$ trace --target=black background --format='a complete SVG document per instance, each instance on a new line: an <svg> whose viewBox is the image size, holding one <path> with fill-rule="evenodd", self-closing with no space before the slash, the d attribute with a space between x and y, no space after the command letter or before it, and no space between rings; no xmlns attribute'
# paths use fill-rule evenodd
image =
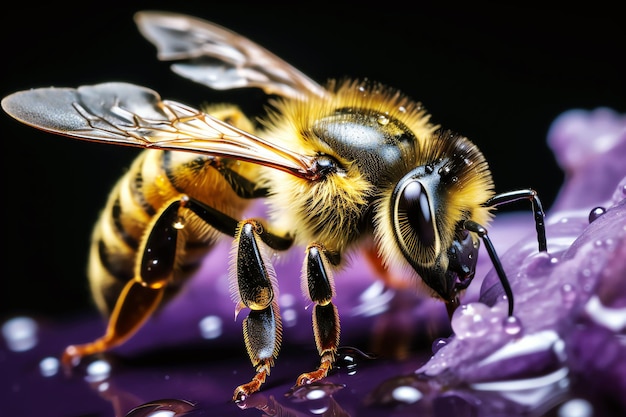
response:
<svg viewBox="0 0 626 417"><path fill-rule="evenodd" d="M0 96L31 87L74 86L113 80L129 81L156 89L164 97L195 105L211 101L234 101L252 113L260 110L264 96L257 90L244 90L218 93L172 74L167 63L157 62L154 47L139 35L132 18L135 10L158 9L187 13L213 21L250 37L318 81L346 75L375 79L399 88L424 104L433 115L433 121L468 136L481 148L490 162L498 191L532 186L538 190L549 208L564 177L545 142L550 123L563 111L574 108L592 109L604 105L626 113L625 72L621 64L626 44L625 24L617 11L592 3L577 11L573 5L561 9L491 6L457 8L416 4L409 10L403 3L383 2L378 4L300 3L296 6L275 6L260 2L137 2L122 6L102 2L71 6L52 2L42 5L24 2L3 11L0 25L3 57ZM0 317L21 313L53 316L74 314L91 306L84 272L91 229L111 187L137 152L131 149L76 141L41 133L1 114L3 211L0 289Z"/></svg>

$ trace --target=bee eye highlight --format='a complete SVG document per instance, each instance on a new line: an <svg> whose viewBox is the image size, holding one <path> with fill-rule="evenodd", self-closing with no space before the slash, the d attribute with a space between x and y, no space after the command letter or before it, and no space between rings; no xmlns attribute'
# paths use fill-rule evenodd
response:
<svg viewBox="0 0 626 417"><path fill-rule="evenodd" d="M425 188L419 181L411 181L401 190L397 204L399 218L404 218L410 227L411 231L415 234L421 244L425 247L431 247L435 245L435 230L430 205L430 200Z"/></svg>

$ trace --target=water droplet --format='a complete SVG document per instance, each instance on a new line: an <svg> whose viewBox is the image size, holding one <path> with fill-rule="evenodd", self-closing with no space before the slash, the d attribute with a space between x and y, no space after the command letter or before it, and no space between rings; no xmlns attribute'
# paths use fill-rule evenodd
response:
<svg viewBox="0 0 626 417"><path fill-rule="evenodd" d="M451 325L454 332L459 339L481 337L487 333L490 329L488 316L490 315L490 311L489 307L481 303L476 302L460 306L453 314Z"/></svg>
<svg viewBox="0 0 626 417"><path fill-rule="evenodd" d="M436 353L442 348L448 344L448 339L446 338L437 338L432 344L432 353L434 354Z"/></svg>
<svg viewBox="0 0 626 417"><path fill-rule="evenodd" d="M173 223L173 227L178 230L184 229L186 221L184 217L180 216L179 216L175 222Z"/></svg>
<svg viewBox="0 0 626 417"><path fill-rule="evenodd" d="M394 389L391 394L393 399L399 402L408 404L412 404L420 400L423 396L422 392L416 388L412 386L399 386Z"/></svg>
<svg viewBox="0 0 626 417"><path fill-rule="evenodd" d="M337 352L337 357L335 365L338 369L346 369L349 376L356 374L357 368L362 361L368 360L372 360L376 358L375 356L366 353L358 349L351 347L340 347Z"/></svg>
<svg viewBox="0 0 626 417"><path fill-rule="evenodd" d="M42 376L47 377L53 376L57 374L60 366L60 363L58 359L53 357L46 357L40 361L39 365L40 371Z"/></svg>
<svg viewBox="0 0 626 417"><path fill-rule="evenodd" d="M38 327L36 321L29 317L21 316L7 320L2 327L2 333L5 339L8 348L15 352L21 352L29 350L35 347L38 341L37 336Z"/></svg>
<svg viewBox="0 0 626 417"><path fill-rule="evenodd" d="M513 316L507 316L503 321L502 325L504 332L510 335L517 335L521 333L523 329L521 322L517 317Z"/></svg>
<svg viewBox="0 0 626 417"><path fill-rule="evenodd" d="M575 301L577 297L577 294L575 288L572 284L567 283L562 285L561 290L561 296L564 303L567 307L570 307Z"/></svg>
<svg viewBox="0 0 626 417"><path fill-rule="evenodd" d="M213 315L209 315L200 320L199 325L200 332L202 337L206 339L215 339L221 336L223 331L222 326L222 320L219 316Z"/></svg>
<svg viewBox="0 0 626 417"><path fill-rule="evenodd" d="M104 381L104 382L97 383L95 387L96 391L97 391L101 393L105 393L110 388L110 384L108 382Z"/></svg>
<svg viewBox="0 0 626 417"><path fill-rule="evenodd" d="M406 108L404 106L400 106L398 109L399 112L402 113L406 113Z"/></svg>
<svg viewBox="0 0 626 417"><path fill-rule="evenodd" d="M389 118L383 115L380 115L377 120L378 124L382 126L386 126L389 122Z"/></svg>
<svg viewBox="0 0 626 417"><path fill-rule="evenodd" d="M346 386L332 383L312 382L314 383L294 387L293 390L285 395L287 397L292 397L299 400L317 400L331 396L339 390L344 388Z"/></svg>
<svg viewBox="0 0 626 417"><path fill-rule="evenodd" d="M593 406L587 401L583 399L572 399L562 404L558 411L558 417L592 417L594 414Z"/></svg>
<svg viewBox="0 0 626 417"><path fill-rule="evenodd" d="M327 396L327 393L322 389L313 389L306 393L306 394L305 398L309 400L317 400L323 398Z"/></svg>
<svg viewBox="0 0 626 417"><path fill-rule="evenodd" d="M85 379L89 382L97 382L102 381L106 379L110 376L111 368L110 364L104 360L96 360L88 365L86 370L87 376L86 374Z"/></svg>
<svg viewBox="0 0 626 417"><path fill-rule="evenodd" d="M588 217L589 223L591 223L596 220L606 212L606 209L602 207L594 207L590 212Z"/></svg>
<svg viewBox="0 0 626 417"><path fill-rule="evenodd" d="M148 403L138 406L131 410L125 417L174 417L187 415L193 411L196 405L188 401L175 399L164 399L162 400L152 401Z"/></svg>

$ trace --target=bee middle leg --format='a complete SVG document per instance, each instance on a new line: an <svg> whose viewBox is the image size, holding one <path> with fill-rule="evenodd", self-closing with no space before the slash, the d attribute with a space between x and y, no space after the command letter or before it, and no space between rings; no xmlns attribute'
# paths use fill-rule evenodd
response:
<svg viewBox="0 0 626 417"><path fill-rule="evenodd" d="M253 393L259 390L269 374L274 361L279 352L282 335L282 325L277 300L275 276L272 265L265 255L263 237L270 236L257 220L243 220L238 227L235 237L234 278L236 290L235 295L239 301L236 310L237 315L242 308L249 308L250 312L243 322L244 339L247 352L256 372L251 381L236 388L233 397L233 401L241 401Z"/></svg>
<svg viewBox="0 0 626 417"><path fill-rule="evenodd" d="M315 304L313 312L313 328L316 345L320 358L320 365L316 370L302 374L297 378L296 386L306 385L326 377L335 362L340 335L340 326L337 308L331 301L335 294L334 281L330 265L332 261L328 253L322 245L315 243L307 247L307 255L305 261L303 278L306 282L306 288L308 296Z"/></svg>

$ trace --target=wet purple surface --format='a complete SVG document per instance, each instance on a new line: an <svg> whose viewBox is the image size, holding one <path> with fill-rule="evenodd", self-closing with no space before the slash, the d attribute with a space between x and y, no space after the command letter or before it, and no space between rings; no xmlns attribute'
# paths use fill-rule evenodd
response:
<svg viewBox="0 0 626 417"><path fill-rule="evenodd" d="M284 346L264 389L237 406L231 400L233 389L253 376L241 336L241 318L235 321L223 259L229 248L227 242L208 259L196 280L127 344L106 355L86 359L67 376L56 361L66 344L85 342L101 335L105 325L99 317L80 317L59 323L43 317L14 318L4 323L0 359L0 416L107 416L158 417L179 415L320 416L471 416L552 415L561 417L622 415L626 410L626 164L626 117L603 108L592 112L568 111L554 122L548 140L567 179L547 217L549 254L539 254L530 212L498 215L489 231L512 284L515 300L515 319L507 320L502 292L486 253L482 253L475 280L449 326L443 304L410 293L386 289L376 282L359 257L337 280L337 303L342 319L342 348L337 368L323 382L292 392L291 388L300 372L312 370L318 363L310 323L310 312L302 299L298 279L301 259L294 250L276 267L281 289L280 303L284 319ZM604 208L591 224L588 215L597 205Z"/></svg>

